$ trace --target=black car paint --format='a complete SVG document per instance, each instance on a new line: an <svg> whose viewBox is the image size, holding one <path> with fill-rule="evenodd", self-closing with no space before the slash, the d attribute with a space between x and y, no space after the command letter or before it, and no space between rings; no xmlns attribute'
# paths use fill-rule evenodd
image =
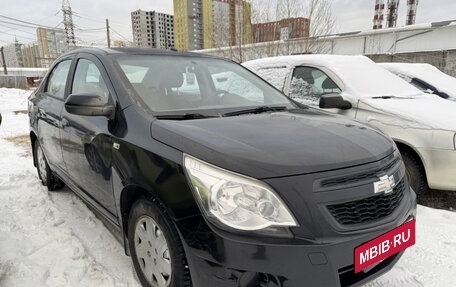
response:
<svg viewBox="0 0 456 287"><path fill-rule="evenodd" d="M93 209L99 214L119 239L125 240L126 226L131 204L140 197L154 198L164 206L178 229L186 251L194 286L238 286L252 276L271 276L269 286L291 286L303 278L321 286L338 283L336 270L353 262L347 251L399 225L415 215L413 193L407 192L407 198L389 219L361 230L338 230L338 226L329 224L328 216L321 210L321 203L359 197L372 186L373 178L343 193L327 190L318 193L318 180L340 174L340 169L349 172L381 166L394 153L391 141L375 130L349 120L333 117L311 109L234 117L199 119L184 121L157 120L141 103L109 57L123 52L114 50L82 50L70 54L74 62L81 57L96 61L108 86L116 112L112 119L104 117L82 117L69 114L63 109L64 101L42 93L46 81L31 95L29 109L32 145L36 139L42 144L52 170ZM276 229L277 234L272 234L272 229L257 233L236 232L221 228L206 218L198 207L182 166L183 152L224 168L263 180L278 192L300 222L300 226L289 229ZM373 270L356 284L387 271L393 265L388 265L380 270ZM65 90L65 99L69 94L75 65L73 62ZM301 274L306 267L312 268L316 274ZM172 56L176 52L155 52ZM62 150L50 150L54 146L62 146ZM292 262L281 266L276 262ZM301 145L303 141L311 142L306 146Z"/></svg>
<svg viewBox="0 0 456 287"><path fill-rule="evenodd" d="M259 179L312 173L358 165L368 162L376 161L392 153L393 149L391 141L375 130L347 119L339 118L323 114L312 109L253 115L248 115L241 117L216 118L188 121L155 121L152 125L152 138L167 143L184 152L206 161L214 163L223 168ZM258 128L258 133L251 133Z"/></svg>

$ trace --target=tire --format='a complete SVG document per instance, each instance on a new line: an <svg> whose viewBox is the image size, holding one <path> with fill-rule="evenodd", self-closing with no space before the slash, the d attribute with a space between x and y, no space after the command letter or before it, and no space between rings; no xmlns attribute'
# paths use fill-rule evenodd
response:
<svg viewBox="0 0 456 287"><path fill-rule="evenodd" d="M406 174L410 185L415 192L419 201L428 191L429 187L428 186L424 167L418 157L414 154L406 150L402 150L401 153L406 169Z"/></svg>
<svg viewBox="0 0 456 287"><path fill-rule="evenodd" d="M37 171L42 184L47 187L49 191L54 191L63 188L65 184L51 171L41 146L38 140L36 140L34 146L34 154Z"/></svg>
<svg viewBox="0 0 456 287"><path fill-rule="evenodd" d="M144 287L191 287L190 274L187 263L184 250L178 234L170 218L164 209L158 202L145 199L141 199L134 204L130 214L128 224L128 239L130 252L134 267L139 280Z"/></svg>

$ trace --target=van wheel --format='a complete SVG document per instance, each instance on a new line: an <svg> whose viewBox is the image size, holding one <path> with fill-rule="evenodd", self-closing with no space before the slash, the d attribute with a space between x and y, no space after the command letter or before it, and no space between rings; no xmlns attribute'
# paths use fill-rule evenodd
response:
<svg viewBox="0 0 456 287"><path fill-rule="evenodd" d="M188 268L184 250L178 234L170 218L162 206L157 203L145 199L141 199L135 203L130 214L128 224L128 239L130 252L134 267L139 280L143 286L154 287L187 287L191 286L190 274Z"/></svg>
<svg viewBox="0 0 456 287"><path fill-rule="evenodd" d="M53 173L50 169L43 151L41 146L38 140L36 140L34 146L34 153L36 166L38 174L42 184L47 187L49 191L54 191L63 188L65 184L56 176Z"/></svg>
<svg viewBox="0 0 456 287"><path fill-rule="evenodd" d="M424 168L421 162L417 157L417 156L410 152L406 150L402 150L401 153L406 169L406 174L410 185L415 192L417 196L418 200L424 196L428 191L428 186L427 182Z"/></svg>

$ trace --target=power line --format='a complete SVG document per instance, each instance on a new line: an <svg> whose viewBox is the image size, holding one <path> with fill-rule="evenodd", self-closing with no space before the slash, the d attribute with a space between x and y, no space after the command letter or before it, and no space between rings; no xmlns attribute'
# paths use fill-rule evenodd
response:
<svg viewBox="0 0 456 287"><path fill-rule="evenodd" d="M122 38L127 41L131 41L131 39L129 39L119 33L111 27L110 26L110 30L114 32L116 34Z"/></svg>
<svg viewBox="0 0 456 287"><path fill-rule="evenodd" d="M21 23L30 25L34 26L34 28L38 27L42 27L46 28L53 29L53 27L45 25L43 25L26 21L25 21L15 18L2 15L0 15L0 18L3 18L14 21ZM16 24L14 25L18 25L20 24Z"/></svg>
<svg viewBox="0 0 456 287"><path fill-rule="evenodd" d="M73 15L79 18L87 20L94 22L96 22L105 23L105 19L99 19L86 16L84 16L77 12L73 12ZM130 26L124 23L116 22L117 21L113 21L109 20L110 24L114 23L114 24L123 26L127 27L131 27Z"/></svg>

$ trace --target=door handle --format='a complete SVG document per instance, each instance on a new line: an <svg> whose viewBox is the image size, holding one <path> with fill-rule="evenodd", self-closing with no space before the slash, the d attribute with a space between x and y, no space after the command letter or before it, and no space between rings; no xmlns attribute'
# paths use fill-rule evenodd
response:
<svg viewBox="0 0 456 287"><path fill-rule="evenodd" d="M65 128L65 127L69 126L69 123L67 119L63 118L61 121L61 128Z"/></svg>

